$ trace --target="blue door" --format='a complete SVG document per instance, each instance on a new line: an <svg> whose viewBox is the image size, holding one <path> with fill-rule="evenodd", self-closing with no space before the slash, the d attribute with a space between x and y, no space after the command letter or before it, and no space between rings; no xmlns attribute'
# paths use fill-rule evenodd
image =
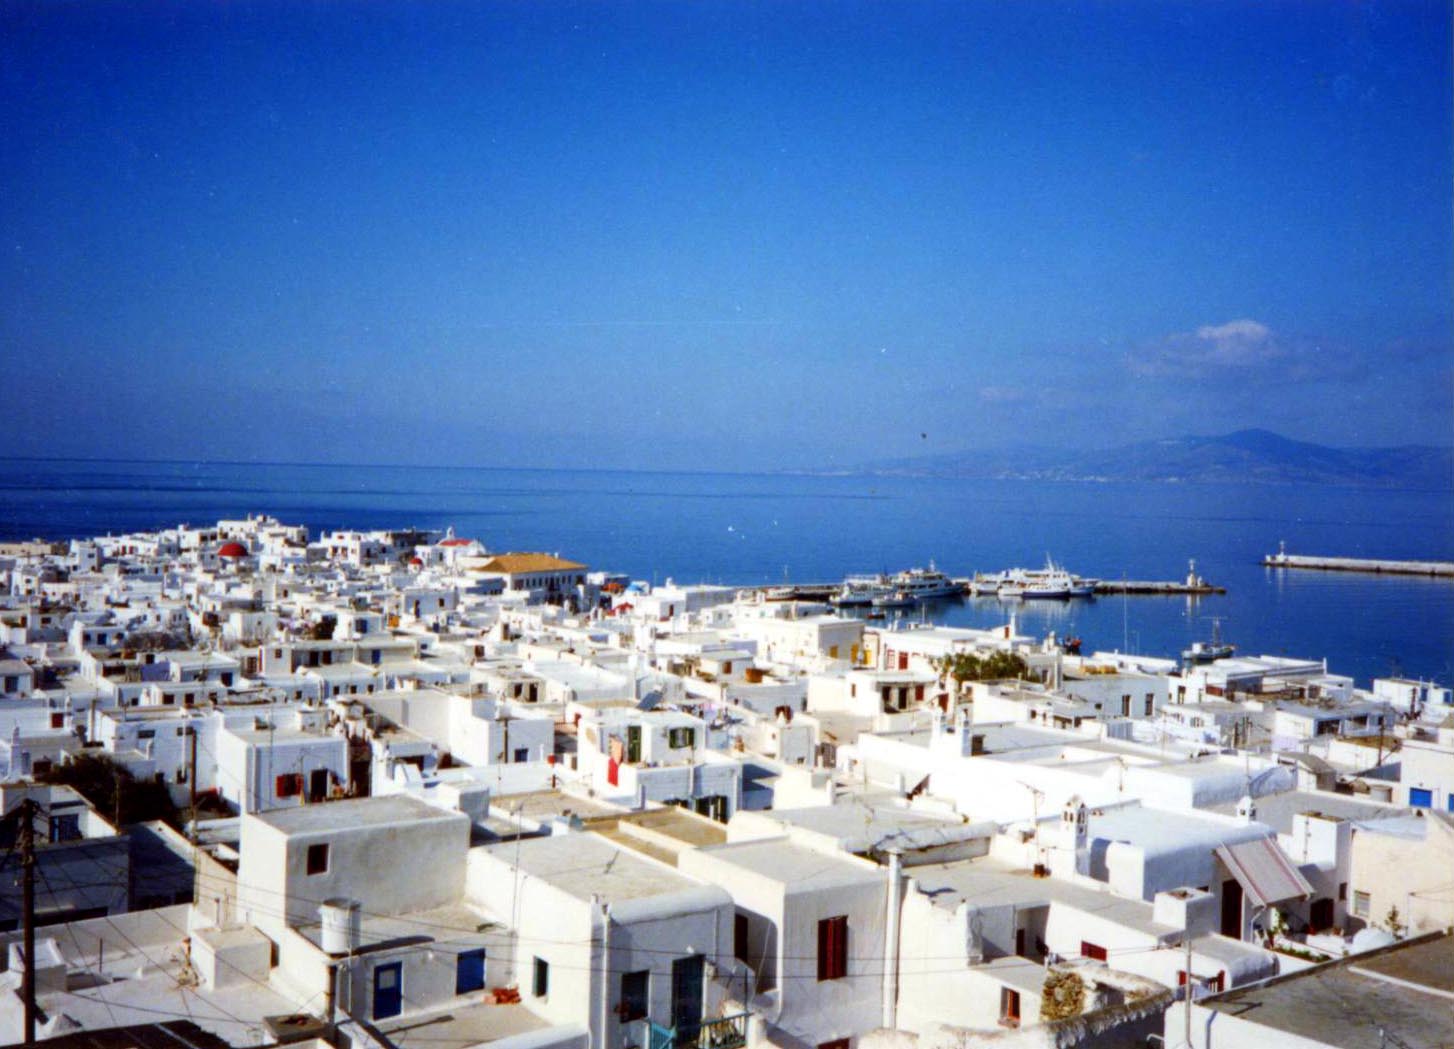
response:
<svg viewBox="0 0 1454 1049"><path fill-rule="evenodd" d="M456 982L456 996L484 989L485 984L486 962L486 949L480 948L461 952L457 957Z"/></svg>
<svg viewBox="0 0 1454 1049"><path fill-rule="evenodd" d="M1409 805L1412 807L1421 807L1425 808L1432 807L1432 789L1411 788L1409 794Z"/></svg>
<svg viewBox="0 0 1454 1049"><path fill-rule="evenodd" d="M373 971L373 1019L380 1020L400 1015L402 1008L402 962L393 962L376 966Z"/></svg>
<svg viewBox="0 0 1454 1049"><path fill-rule="evenodd" d="M704 983L704 955L692 955L682 958L674 959L672 963L672 1025L675 1031L675 1045L686 1046L696 1042L701 1029Z"/></svg>

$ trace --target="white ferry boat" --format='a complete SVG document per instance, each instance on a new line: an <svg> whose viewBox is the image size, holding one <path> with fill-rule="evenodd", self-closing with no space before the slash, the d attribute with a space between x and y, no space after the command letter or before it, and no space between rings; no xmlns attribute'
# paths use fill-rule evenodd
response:
<svg viewBox="0 0 1454 1049"><path fill-rule="evenodd" d="M963 591L960 585L938 570L931 560L928 568L913 568L897 573L887 583L894 591L900 591L912 598L919 600L960 595Z"/></svg>
<svg viewBox="0 0 1454 1049"><path fill-rule="evenodd" d="M873 605L875 599L891 593L888 577L882 574L872 575L851 575L846 577L838 593L829 599L830 604L840 607L861 607Z"/></svg>
<svg viewBox="0 0 1454 1049"><path fill-rule="evenodd" d="M1002 598L1021 599L1061 599L1093 596L1098 580L1073 575L1047 557L1046 566L1041 569L1014 568L990 575L977 574L971 584L973 593L993 593Z"/></svg>
<svg viewBox="0 0 1454 1049"><path fill-rule="evenodd" d="M1033 581L1026 584L1021 595L1025 599L1066 599L1072 596L1072 591L1076 589L1074 581L1070 574L1060 569L1053 569L1039 574Z"/></svg>

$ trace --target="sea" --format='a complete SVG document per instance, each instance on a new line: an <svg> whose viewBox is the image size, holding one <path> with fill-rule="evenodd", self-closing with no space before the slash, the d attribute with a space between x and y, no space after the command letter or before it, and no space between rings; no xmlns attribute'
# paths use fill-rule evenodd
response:
<svg viewBox="0 0 1454 1049"><path fill-rule="evenodd" d="M1259 560L1280 547L1299 554L1454 561L1454 497L1448 491L1409 491L1327 486L1063 482L902 477L546 470L447 467L36 460L0 460L0 539L74 538L266 513L311 529L450 528L495 550L544 550L649 582L747 584L830 582L847 575L933 565L954 576L1055 561L1078 574L1109 579L1168 580L1184 578L1193 559L1197 573L1228 592L1207 597L1106 596L1068 601L1006 602L990 597L941 602L913 612L911 618L962 626L995 627L1015 617L1021 632L1081 638L1085 651L1117 650L1175 658L1192 641L1209 639L1214 627L1243 654L1319 659L1365 686L1374 677L1397 675L1454 683L1454 580L1266 569Z"/></svg>

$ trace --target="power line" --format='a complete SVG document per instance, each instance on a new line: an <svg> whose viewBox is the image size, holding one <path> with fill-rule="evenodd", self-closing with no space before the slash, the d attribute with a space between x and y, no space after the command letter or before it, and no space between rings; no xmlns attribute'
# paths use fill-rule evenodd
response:
<svg viewBox="0 0 1454 1049"><path fill-rule="evenodd" d="M99 916L108 926L140 956L174 982L185 1006L187 989L179 977L169 974L164 963L159 962L118 925L110 914ZM239 1025L250 1030L258 1028L259 1024L242 1019L215 1002L208 1002L211 1006ZM164 916L155 911L141 913L151 913L173 928L179 928ZM71 882L69 875L63 870L57 868L56 873ZM75 884L71 883L71 888L79 888ZM190 968L190 958L187 964ZM188 1018L192 1018L189 1011Z"/></svg>
<svg viewBox="0 0 1454 1049"><path fill-rule="evenodd" d="M492 932L502 939L528 945L543 945L573 948L587 948L593 945L590 940L565 940L530 936L519 933L502 924L495 925L494 929L455 925L402 915L391 915L361 910L364 916L451 933L472 936L482 936ZM937 962L961 962L958 966L936 969L914 969L919 974L960 972L973 967L963 955L919 955L919 960ZM1158 943L1124 947L1107 947L1108 958L1176 950L1179 945ZM282 904L267 905L250 901L247 908L286 923L291 916ZM632 945L632 953L666 956L670 958L681 957L681 951ZM258 891L287 900L314 903L323 902L281 892L253 887ZM882 963L882 954L877 952L871 955L848 956L849 962ZM817 962L815 954L775 956L783 961ZM400 951L436 949L437 944L400 945ZM599 967L562 965L558 967L570 971L600 971ZM365 946L385 945L397 937L381 936L369 941ZM882 975L888 970L881 969L853 972L853 976ZM635 970L606 968L607 972L626 972ZM817 980L816 976L806 977L795 976L789 978Z"/></svg>

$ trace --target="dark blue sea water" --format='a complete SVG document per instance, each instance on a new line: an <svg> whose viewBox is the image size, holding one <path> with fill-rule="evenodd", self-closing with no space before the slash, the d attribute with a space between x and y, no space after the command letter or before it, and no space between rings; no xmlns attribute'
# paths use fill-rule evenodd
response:
<svg viewBox="0 0 1454 1049"><path fill-rule="evenodd" d="M1284 539L1293 553L1454 561L1454 502L1448 492L1394 492L1330 487L1064 483L932 479L504 470L498 469L0 460L0 537L79 537L265 512L321 530L337 527L453 527L495 549L545 549L643 579L737 583L835 580L847 573L895 569L931 561L952 575L1043 564L1047 553L1079 574L1132 579L1180 579L1194 556L1200 574L1229 593L1201 599L1139 597L1021 604L1018 615L1025 629L1080 636L1090 648L1117 648L1173 656L1192 640L1209 635L1212 616L1224 617L1222 632L1244 652L1328 659L1330 668L1366 680L1392 672L1454 680L1454 582L1262 569L1257 561ZM983 626L1005 622L1007 605L979 598L934 609L934 617L953 624Z"/></svg>

